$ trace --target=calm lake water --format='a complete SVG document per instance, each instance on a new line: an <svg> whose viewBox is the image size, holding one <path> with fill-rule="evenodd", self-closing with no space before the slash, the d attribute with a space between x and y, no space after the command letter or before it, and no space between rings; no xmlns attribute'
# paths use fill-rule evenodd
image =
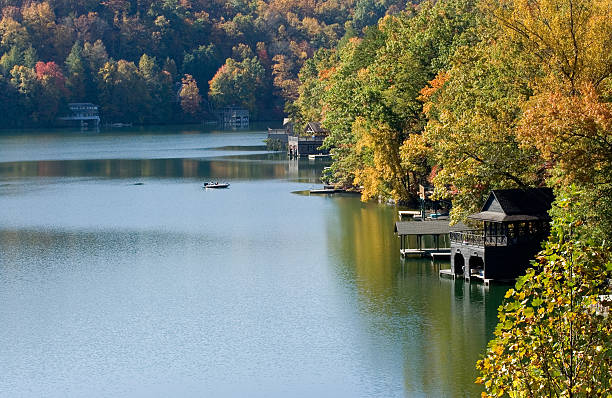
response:
<svg viewBox="0 0 612 398"><path fill-rule="evenodd" d="M449 263L432 264L429 260L400 260L398 239L392 234L397 208L359 201L355 196L320 197L293 193L319 186L318 177L325 164L287 159L284 155L264 151L265 131L219 132L185 127L91 133L60 131L1 134L0 143L0 397L478 397L474 364L490 339L505 286L485 286L438 278L438 270ZM229 190L202 190L201 183L207 180L229 181Z"/></svg>

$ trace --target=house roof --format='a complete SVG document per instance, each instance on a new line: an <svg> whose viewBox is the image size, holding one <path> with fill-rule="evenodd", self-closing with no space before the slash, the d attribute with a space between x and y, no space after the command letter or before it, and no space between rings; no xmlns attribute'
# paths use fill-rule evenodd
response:
<svg viewBox="0 0 612 398"><path fill-rule="evenodd" d="M316 134L324 134L328 133L328 130L321 127L320 123L316 122L308 122L307 125L306 129L307 131L311 131Z"/></svg>
<svg viewBox="0 0 612 398"><path fill-rule="evenodd" d="M466 225L459 223L451 227L448 220L428 220L426 221L399 221L395 223L394 231L399 235L438 235L447 234L451 231L466 229Z"/></svg>
<svg viewBox="0 0 612 398"><path fill-rule="evenodd" d="M548 213L555 197L551 188L532 188L530 189L516 189L492 190L488 198L480 212L469 216L470 219L485 221L502 222L535 221L540 220L550 220Z"/></svg>

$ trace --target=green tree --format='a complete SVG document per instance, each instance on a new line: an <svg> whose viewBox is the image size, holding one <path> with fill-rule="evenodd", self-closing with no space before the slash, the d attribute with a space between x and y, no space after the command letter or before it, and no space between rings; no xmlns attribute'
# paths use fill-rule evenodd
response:
<svg viewBox="0 0 612 398"><path fill-rule="evenodd" d="M421 90L439 72L450 67L452 54L460 47L477 41L472 32L478 17L473 0L454 0L442 2L422 2L416 14L406 12L381 19L377 26L366 29L362 38L351 38L344 42L336 54L328 57L315 56L315 62L306 62L301 74L300 98L296 101L298 117L318 118L331 131L326 143L331 149L334 162L329 170L329 179L343 185L363 186L363 199L374 197L392 197L398 200L410 200L415 198L420 183L424 183L429 171L429 150L418 154L409 147L414 143L418 149L427 149L428 144L421 139L410 137L422 134L426 121L423 109Z"/></svg>
<svg viewBox="0 0 612 398"><path fill-rule="evenodd" d="M99 70L108 62L109 58L105 46L101 40L98 40L93 43L87 42L83 43L82 56L84 60L85 79L85 97L88 102L94 102L99 100L100 77Z"/></svg>
<svg viewBox="0 0 612 398"><path fill-rule="evenodd" d="M89 64L89 69L96 72L105 65L109 58L106 48L105 44L100 40L96 40L93 44L89 42L84 42L82 54Z"/></svg>
<svg viewBox="0 0 612 398"><path fill-rule="evenodd" d="M153 84L157 78L159 71L157 66L155 57L151 57L144 53L139 60L138 68L142 76L146 82Z"/></svg>
<svg viewBox="0 0 612 398"><path fill-rule="evenodd" d="M208 92L208 83L213 77L223 62L217 46L213 44L202 45L190 52L185 54L183 60L183 70L185 74L192 75L194 78L202 87L203 92Z"/></svg>
<svg viewBox="0 0 612 398"><path fill-rule="evenodd" d="M360 30L368 26L374 25L384 14L385 9L383 4L375 0L357 0L355 7L355 10L353 18L353 25L356 29Z"/></svg>
<svg viewBox="0 0 612 398"><path fill-rule="evenodd" d="M0 108L4 110L0 114L0 126L13 127L22 125L25 121L26 116L24 112L25 109L22 107L20 95L15 86L7 79L4 76L0 75Z"/></svg>
<svg viewBox="0 0 612 398"><path fill-rule="evenodd" d="M116 62L112 61L107 62L99 71L99 96L102 113L106 120L113 121L143 123L146 119L147 115L147 111L151 106L151 99L144 80L135 64L124 60L120 60Z"/></svg>
<svg viewBox="0 0 612 398"><path fill-rule="evenodd" d="M23 65L28 67L33 68L38 60L37 54L35 49L31 46L27 48L23 49L17 46L13 46L11 49L0 57L0 66L1 72L8 75L14 66L19 65Z"/></svg>
<svg viewBox="0 0 612 398"><path fill-rule="evenodd" d="M3 73L8 74L12 70L14 66L23 64L23 55L17 47L13 46L8 52L4 53L0 59L0 67Z"/></svg>
<svg viewBox="0 0 612 398"><path fill-rule="evenodd" d="M77 41L73 46L70 53L66 59L65 64L67 72L67 85L71 92L72 98L78 101L86 101L86 79L87 77L85 61L83 57L83 51L81 43Z"/></svg>
<svg viewBox="0 0 612 398"><path fill-rule="evenodd" d="M148 94L151 100L146 112L146 122L168 123L172 118L173 104L176 96L172 88L173 82L170 74L166 71L162 71L157 65L156 58L143 54L140 59L138 67L140 73L145 83Z"/></svg>
<svg viewBox="0 0 612 398"><path fill-rule="evenodd" d="M210 87L209 96L216 106L221 107L231 105L240 105L250 110L256 118L258 108L257 99L264 86L265 71L257 57L252 57L239 62L230 58L227 59L225 64L219 69L213 78L209 83Z"/></svg>

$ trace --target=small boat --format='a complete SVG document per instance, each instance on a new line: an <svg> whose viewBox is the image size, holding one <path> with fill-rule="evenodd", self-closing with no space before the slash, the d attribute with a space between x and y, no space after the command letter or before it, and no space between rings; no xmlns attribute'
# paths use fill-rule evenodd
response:
<svg viewBox="0 0 612 398"><path fill-rule="evenodd" d="M210 182L206 182L203 184L203 188L219 189L220 188L228 188L230 184L228 183Z"/></svg>
<svg viewBox="0 0 612 398"><path fill-rule="evenodd" d="M113 123L109 126L112 128L117 128L132 127L132 123Z"/></svg>
<svg viewBox="0 0 612 398"><path fill-rule="evenodd" d="M326 159L331 158L331 155L327 154L311 154L307 156L309 160L313 160Z"/></svg>

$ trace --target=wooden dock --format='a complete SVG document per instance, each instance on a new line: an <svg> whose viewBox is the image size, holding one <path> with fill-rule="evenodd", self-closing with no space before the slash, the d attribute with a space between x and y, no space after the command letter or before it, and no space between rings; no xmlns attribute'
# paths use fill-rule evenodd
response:
<svg viewBox="0 0 612 398"><path fill-rule="evenodd" d="M439 259L450 259L450 248L428 249L427 248L423 249L412 249L407 248L403 249L400 249L400 254L404 257L428 257L434 259L434 260Z"/></svg>
<svg viewBox="0 0 612 398"><path fill-rule="evenodd" d="M448 220L429 220L427 221L400 221L396 222L394 231L400 239L400 252L403 257L414 256L429 257L433 259L450 259L451 255L451 251L449 247L440 247L440 236L449 234L451 230L461 228L466 226L460 225L450 227ZM436 247L428 248L423 247L423 236L432 236ZM417 248L409 248L407 237L415 236L417 241ZM408 212L404 214L412 214Z"/></svg>

